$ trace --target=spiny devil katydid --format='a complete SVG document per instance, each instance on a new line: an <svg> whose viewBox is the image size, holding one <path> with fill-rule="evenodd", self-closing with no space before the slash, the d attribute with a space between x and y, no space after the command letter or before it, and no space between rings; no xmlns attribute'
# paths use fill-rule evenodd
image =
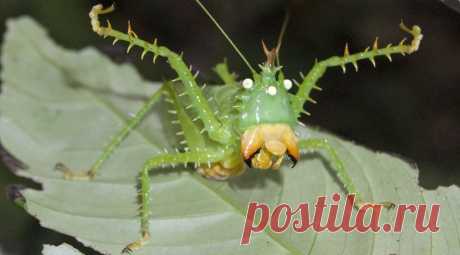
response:
<svg viewBox="0 0 460 255"><path fill-rule="evenodd" d="M113 42L123 41L128 43L127 53L135 46L142 49L141 60L148 54L153 54L153 63L159 57L166 58L170 66L177 74L177 78L165 82L159 90L155 92L119 133L115 135L88 171L78 172L71 170L62 163L56 164L56 169L63 172L64 178L72 180L90 180L94 178L103 164L127 136L131 130L138 125L149 110L163 97L173 107L168 111L176 117L173 124L179 124L181 131L176 133L184 138L175 151L152 156L144 165L139 174L139 196L140 238L124 247L122 253L130 253L144 246L150 238L149 228L150 210L150 181L149 172L155 168L191 164L202 175L213 180L223 180L229 177L242 174L246 168L279 170L286 155L294 167L299 159L302 151L323 150L328 156L337 175L347 192L356 196L356 208L368 203L362 198L334 148L323 138L300 139L293 130L300 124L297 120L303 114L308 114L303 107L306 102L316 103L310 96L311 90L321 90L316 84L329 67L340 67L346 73L346 65L351 64L358 72L358 61L367 59L375 66L375 56L385 56L390 62L393 54L408 55L418 50L422 37L421 28L415 25L410 29L401 22L400 28L413 36L412 41L407 43L405 39L395 46L390 44L383 48L379 48L377 38L372 46L359 53L351 54L346 44L343 56L334 56L322 61L317 61L307 75L303 76L301 82L285 79L278 57L283 34L287 23L287 18L283 24L277 46L270 50L262 41L262 47L267 60L259 66L260 70L256 71L206 8L199 0L194 0L222 33L250 70L253 76L238 82L225 63L217 65L215 70L226 85L216 88L218 92L213 100L205 97L204 86L199 86L196 80L198 73L194 74L181 55L159 45L156 40L150 43L139 38L129 23L127 34L114 29L108 20L106 26L102 26L98 16L113 11L114 7L105 8L101 5L94 5L89 14L92 28L99 36L115 38ZM381 202L384 207L393 207L392 202ZM294 84L298 87L294 94L291 90Z"/></svg>

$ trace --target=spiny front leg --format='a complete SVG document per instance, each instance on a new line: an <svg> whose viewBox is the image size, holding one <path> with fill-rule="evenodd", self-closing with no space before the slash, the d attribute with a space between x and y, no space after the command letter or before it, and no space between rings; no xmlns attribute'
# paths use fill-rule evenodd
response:
<svg viewBox="0 0 460 255"><path fill-rule="evenodd" d="M176 119L171 123L180 125L180 131L175 134L185 140L180 141L180 145L183 146L184 151L193 151L197 149L203 149L207 146L203 134L204 130L200 130L200 129L194 122L190 117L187 112L187 107L190 108L190 106L185 106L179 98L179 96L173 87L173 86L168 84L165 88L165 93L167 97L165 101L173 105L173 110L169 110L168 112L174 115Z"/></svg>
<svg viewBox="0 0 460 255"><path fill-rule="evenodd" d="M140 222L140 238L137 240L127 245L122 251L122 253L130 253L141 248L148 243L150 238L149 223L151 212L150 203L151 199L150 192L151 186L149 173L152 169L160 167L173 167L177 164L182 164L193 163L196 165L212 163L225 159L231 152L224 149L214 150L204 149L191 152L189 152L157 155L146 161L140 173L139 180L139 193L138 193L140 204L139 212Z"/></svg>
<svg viewBox="0 0 460 255"><path fill-rule="evenodd" d="M355 194L355 207L359 209L363 206L372 204L374 203L365 202L362 198L360 194L357 190L350 176L347 172L342 161L341 160L336 151L329 143L327 139L308 139L299 141L299 148L306 150L324 150L327 154L332 164L333 168L337 174L337 176L341 182L348 193L349 194ZM395 205L391 202L381 202L380 204L387 208L393 208Z"/></svg>
<svg viewBox="0 0 460 255"><path fill-rule="evenodd" d="M211 139L222 144L228 144L231 140L232 135L230 128L222 125L216 117L213 112L196 81L195 82L196 75L192 74L191 70L185 63L180 55L163 46L158 46L156 39L153 43L149 43L139 38L132 29L130 23L128 23L128 33L123 33L112 28L109 22L107 27L101 26L99 19L99 14L105 14L113 10L113 6L107 9L103 9L103 6L99 4L94 6L89 14L93 31L99 35L105 37L114 37L114 44L118 41L124 41L129 43L127 50L128 53L135 45L143 50L140 58L143 59L147 53L152 53L154 63L158 56L165 57L172 69L176 72L178 76L177 80L181 80L184 86L186 95L190 98L192 107L202 122Z"/></svg>
<svg viewBox="0 0 460 255"><path fill-rule="evenodd" d="M348 45L345 46L344 55L341 57L337 56L331 57L325 60L316 63L306 76L302 77L303 81L299 86L298 92L292 98L292 106L297 117L302 113L307 113L303 111L303 106L306 101L315 102L310 96L311 91L314 89L321 90L316 83L324 74L328 67L340 66L345 74L346 70L346 64L352 64L357 72L358 70L358 66L357 62L361 60L368 59L373 65L375 68L376 64L374 58L380 56L386 56L390 62L392 61L391 54L399 54L403 55L408 54L412 54L418 50L423 37L420 27L415 25L411 29L407 28L401 21L400 27L403 31L407 32L413 36L413 39L410 44L405 44L406 39L405 38L396 46L392 46L392 44L388 44L385 48L378 48L378 37L374 42L372 49L369 47L362 52L351 54L349 52Z"/></svg>
<svg viewBox="0 0 460 255"><path fill-rule="evenodd" d="M108 160L115 150L121 143L129 134L133 129L135 129L154 105L160 99L163 92L165 84L153 94L152 94L148 100L143 106L126 124L110 141L105 147L100 155L88 171L74 171L67 167L65 164L60 162L55 165L55 170L62 172L65 179L74 180L89 180L93 179L105 161Z"/></svg>

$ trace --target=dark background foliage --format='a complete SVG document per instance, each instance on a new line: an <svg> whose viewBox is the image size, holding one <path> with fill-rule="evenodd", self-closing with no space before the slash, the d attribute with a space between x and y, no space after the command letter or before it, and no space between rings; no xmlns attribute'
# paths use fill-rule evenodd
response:
<svg viewBox="0 0 460 255"><path fill-rule="evenodd" d="M296 0L290 1L274 0L232 1L206 0L205 3L253 64L265 61L260 45L261 39L274 46L286 9L290 9L291 19L281 53L281 59L288 77L298 78L299 71L306 72L316 60L343 53L344 44L348 41L352 53L364 49L378 36L382 43L397 43L405 34L399 31L398 24L402 17L408 25L417 24L422 27L425 35L420 51L408 57L395 56L391 64L384 58L378 58L376 70L366 61L360 63L360 70L357 74L349 66L347 75L343 75L339 68L330 69L320 82L323 92L315 92L314 97L319 103L306 105L307 110L313 114L303 121L376 150L389 152L412 162L416 162L420 169L420 184L426 188L433 189L440 185L459 184L460 127L460 15L455 9L460 10L460 4L452 9L437 0L356 0L348 1ZM226 57L231 68L243 78L249 75L248 70L215 28L192 0L155 0L143 1L117 1L117 11L109 16L115 28L127 28L126 21L130 18L138 35L150 40L157 36L160 43L176 51L183 51L186 60L199 70L203 81L218 81L211 70L212 66ZM51 36L60 44L67 48L78 49L89 46L95 46L117 62L130 62L136 65L146 78L156 80L174 77L164 61L154 66L148 61L140 61L136 50L130 55L125 54L125 46L119 45L112 47L110 41L102 40L90 31L87 14L94 1L60 0L30 1L0 0L0 36L5 32L5 20L23 14L31 15L47 28ZM9 254L38 254L42 243L58 243L65 240L76 243L69 238L40 227L37 222L2 196L0 200L0 247ZM0 189L11 183L28 183L9 172L5 166L0 165ZM108 6L111 1L101 1Z"/></svg>

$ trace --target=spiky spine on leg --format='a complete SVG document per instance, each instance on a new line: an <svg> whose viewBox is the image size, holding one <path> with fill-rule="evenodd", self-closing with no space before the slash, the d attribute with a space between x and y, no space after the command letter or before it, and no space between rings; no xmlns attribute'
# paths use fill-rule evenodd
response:
<svg viewBox="0 0 460 255"><path fill-rule="evenodd" d="M317 88L316 82L325 74L327 67L340 66L345 73L346 71L346 64L352 63L356 70L358 70L357 61L368 59L375 67L375 62L374 58L378 56L385 56L391 61L391 54L396 54L398 53L404 55L413 53L418 50L421 41L423 37L420 27L414 25L411 29L407 28L401 21L400 28L404 31L409 33L414 37L410 44L405 44L405 38L396 46L388 45L384 48L378 48L378 38L374 41L372 49L367 48L362 52L351 54L350 55L347 44L342 57L335 56L319 62L316 62L311 70L305 77L303 81L300 85L298 91L294 97L292 97L291 104L294 110L294 113L299 117L303 110L303 105L310 97L310 93L312 90Z"/></svg>
<svg viewBox="0 0 460 255"><path fill-rule="evenodd" d="M361 196L353 182L344 165L337 153L335 149L330 145L327 139L308 139L299 141L299 147L305 150L324 150L327 154L329 158L330 162L332 162L333 166L339 180L340 180L348 194L355 194L355 207L359 209L362 206L368 204L373 204L364 201ZM381 202L382 205L387 208L391 208L395 205L390 202Z"/></svg>
<svg viewBox="0 0 460 255"><path fill-rule="evenodd" d="M102 5L97 5L92 8L90 15L93 31L99 35L104 37L112 37L119 41L124 41L129 43L128 49L130 49L134 46L137 46L143 49L142 56L149 52L153 54L155 59L159 56L167 58L172 69L177 73L185 88L185 92L189 96L194 109L197 113L199 118L203 123L211 139L222 144L228 144L231 140L232 135L230 129L219 122L212 111L201 90L194 79L193 75L186 64L184 62L181 55L175 53L163 46L158 46L156 39L153 44L140 39L137 36L129 25L128 33L123 33L114 29L109 25L106 27L100 26L99 15L113 11L113 6L107 9L103 9Z"/></svg>
<svg viewBox="0 0 460 255"><path fill-rule="evenodd" d="M89 171L83 172L75 172L71 170L62 163L56 163L55 169L64 173L64 178L74 180L86 180L94 178L94 177L101 167L106 160L108 160L115 150L128 135L132 130L136 128L145 116L153 106L159 99L163 93L164 85L161 86L156 92L152 94L148 100L143 106L126 124L110 141L104 148L101 155L98 157L92 166Z"/></svg>
<svg viewBox="0 0 460 255"><path fill-rule="evenodd" d="M186 164L195 162L203 164L210 162L216 162L226 158L230 152L224 150L212 151L206 149L192 152L163 154L155 156L146 161L141 172L139 181L140 183L139 191L140 205L139 213L141 226L141 237L137 240L129 244L123 249L123 253L129 253L141 248L147 243L150 237L149 228L149 221L151 213L150 204L151 199L150 194L151 187L149 173L152 169L163 166L175 165L182 163Z"/></svg>
<svg viewBox="0 0 460 255"><path fill-rule="evenodd" d="M184 145L187 144L193 150L202 148L205 148L205 142L203 137L200 133L200 129L195 125L186 112L187 107L184 107L178 98L177 93L173 88L171 84L167 84L165 87L165 91L167 92L168 98L175 108L177 120L180 125L181 130L177 134L182 136L186 139Z"/></svg>

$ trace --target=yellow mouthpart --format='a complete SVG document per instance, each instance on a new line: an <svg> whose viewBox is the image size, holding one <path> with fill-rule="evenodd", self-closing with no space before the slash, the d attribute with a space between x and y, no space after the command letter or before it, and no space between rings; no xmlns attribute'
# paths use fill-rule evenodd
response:
<svg viewBox="0 0 460 255"><path fill-rule="evenodd" d="M261 124L250 128L243 133L241 137L241 154L245 161L253 168L266 169L279 169L282 163L285 153L295 162L299 160L300 152L297 144L298 140L291 127L286 124Z"/></svg>

